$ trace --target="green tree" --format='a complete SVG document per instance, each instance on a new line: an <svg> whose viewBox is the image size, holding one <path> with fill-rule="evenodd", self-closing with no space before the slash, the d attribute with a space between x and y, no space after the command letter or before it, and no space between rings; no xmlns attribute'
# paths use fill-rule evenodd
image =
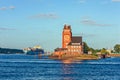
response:
<svg viewBox="0 0 120 80"><path fill-rule="evenodd" d="M101 49L96 49L95 51L97 52L101 52Z"/></svg>
<svg viewBox="0 0 120 80"><path fill-rule="evenodd" d="M104 48L102 49L101 50L101 54L109 54L109 52Z"/></svg>
<svg viewBox="0 0 120 80"><path fill-rule="evenodd" d="M93 53L95 53L95 50L93 48L89 48L89 52L90 51Z"/></svg>
<svg viewBox="0 0 120 80"><path fill-rule="evenodd" d="M120 53L120 44L116 44L114 47L115 52Z"/></svg>
<svg viewBox="0 0 120 80"><path fill-rule="evenodd" d="M89 49L89 47L86 42L83 42L83 49L84 53L88 53Z"/></svg>

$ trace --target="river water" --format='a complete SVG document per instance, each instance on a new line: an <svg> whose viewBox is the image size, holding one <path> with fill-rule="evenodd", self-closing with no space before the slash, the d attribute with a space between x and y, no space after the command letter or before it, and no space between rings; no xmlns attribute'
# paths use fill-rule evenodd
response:
<svg viewBox="0 0 120 80"><path fill-rule="evenodd" d="M40 58L36 56L25 55L21 54L12 54L8 55L4 54L0 54L0 80L120 80L120 58L113 58L115 57L110 58L95 60L74 61L74 62L67 61L51 60L53 59L44 58Z"/></svg>

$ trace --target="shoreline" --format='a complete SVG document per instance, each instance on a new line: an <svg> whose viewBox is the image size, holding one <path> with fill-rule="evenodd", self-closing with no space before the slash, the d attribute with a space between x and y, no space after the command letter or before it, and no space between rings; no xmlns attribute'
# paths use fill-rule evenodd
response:
<svg viewBox="0 0 120 80"><path fill-rule="evenodd" d="M120 54L116 53L118 54L112 53L114 54L109 54L111 58L112 57L120 57Z"/></svg>
<svg viewBox="0 0 120 80"><path fill-rule="evenodd" d="M81 54L83 55L73 56L69 56L59 57L53 56L49 56L50 59L61 60L95 60L100 59L99 56L90 55L86 54Z"/></svg>
<svg viewBox="0 0 120 80"><path fill-rule="evenodd" d="M49 56L50 59L61 60L95 60L102 59L101 55L96 56L91 54L80 54L82 55L74 56L69 56L59 57L53 56ZM120 57L120 54L109 54L108 56L107 54L105 58L116 57Z"/></svg>

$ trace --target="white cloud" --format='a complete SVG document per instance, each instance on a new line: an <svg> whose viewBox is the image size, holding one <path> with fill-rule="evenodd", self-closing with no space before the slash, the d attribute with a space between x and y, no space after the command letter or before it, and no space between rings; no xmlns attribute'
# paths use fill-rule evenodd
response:
<svg viewBox="0 0 120 80"><path fill-rule="evenodd" d="M7 10L7 7L1 7L0 10Z"/></svg>
<svg viewBox="0 0 120 80"><path fill-rule="evenodd" d="M57 15L52 13L47 13L49 14L39 14L31 16L29 17L34 19L35 18L48 18L55 19L59 17Z"/></svg>
<svg viewBox="0 0 120 80"><path fill-rule="evenodd" d="M93 34L91 34L81 33L79 34L73 34L74 36L78 36L89 37L95 37L97 35Z"/></svg>
<svg viewBox="0 0 120 80"><path fill-rule="evenodd" d="M83 0L79 0L79 3L85 3L87 1Z"/></svg>
<svg viewBox="0 0 120 80"><path fill-rule="evenodd" d="M15 6L11 6L7 7L3 6L5 7L0 7L0 10L5 10L12 9L10 10L15 9Z"/></svg>
<svg viewBox="0 0 120 80"><path fill-rule="evenodd" d="M15 9L15 6L10 6L9 8L11 9Z"/></svg>
<svg viewBox="0 0 120 80"><path fill-rule="evenodd" d="M100 23L94 20L93 20L88 17L87 18L83 18L81 21L82 24L90 26L98 26L102 27L109 26L114 26L111 24Z"/></svg>
<svg viewBox="0 0 120 80"><path fill-rule="evenodd" d="M77 0L78 3L82 4L86 3L86 0Z"/></svg>
<svg viewBox="0 0 120 80"><path fill-rule="evenodd" d="M0 27L0 30L14 30L16 29L8 28Z"/></svg>

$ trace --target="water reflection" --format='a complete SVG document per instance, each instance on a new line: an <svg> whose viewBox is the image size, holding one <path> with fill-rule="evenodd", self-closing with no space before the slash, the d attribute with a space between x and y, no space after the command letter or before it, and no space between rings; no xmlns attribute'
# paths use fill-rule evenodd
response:
<svg viewBox="0 0 120 80"><path fill-rule="evenodd" d="M81 64L83 62L81 60L77 60L67 59L66 60L62 60L63 65L62 63L63 76L62 80L76 80L76 77L72 77L75 76L76 72L75 68L76 64L75 66L76 62L77 64Z"/></svg>
<svg viewBox="0 0 120 80"><path fill-rule="evenodd" d="M73 60L65 59L67 60L63 60L61 61L65 64L69 64L73 63Z"/></svg>
<svg viewBox="0 0 120 80"><path fill-rule="evenodd" d="M67 60L62 60L62 63L67 64L78 63L82 63L82 60L78 60L66 59Z"/></svg>
<svg viewBox="0 0 120 80"><path fill-rule="evenodd" d="M74 79L70 76L72 73L72 71L70 67L71 67L70 64L63 64L63 70L62 68L63 72L63 79L61 80L72 80Z"/></svg>
<svg viewBox="0 0 120 80"><path fill-rule="evenodd" d="M62 63L63 76L62 80L73 80L72 76L70 75L73 73L71 67L73 66L71 64L74 62L71 60L62 60L63 65Z"/></svg>

